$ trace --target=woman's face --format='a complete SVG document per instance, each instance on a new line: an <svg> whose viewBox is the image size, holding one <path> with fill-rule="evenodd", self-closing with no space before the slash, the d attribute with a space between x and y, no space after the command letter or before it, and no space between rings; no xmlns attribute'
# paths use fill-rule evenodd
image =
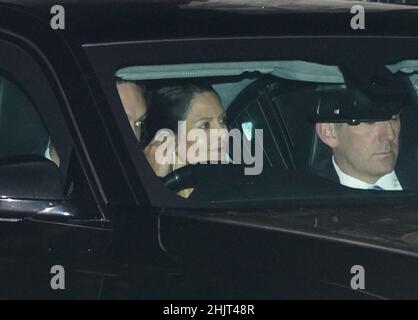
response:
<svg viewBox="0 0 418 320"><path fill-rule="evenodd" d="M198 155L200 161L216 161L225 160L228 138L228 134L226 124L226 117L225 112L217 95L212 92L209 91L198 94L193 98L185 119L186 123L185 127L187 140L186 149L189 158L191 154ZM183 153L182 155L179 149L179 158L186 163L190 163L190 159ZM199 153L204 150L204 155ZM192 130L194 129L201 129L199 130ZM191 141L188 139L194 139Z"/></svg>

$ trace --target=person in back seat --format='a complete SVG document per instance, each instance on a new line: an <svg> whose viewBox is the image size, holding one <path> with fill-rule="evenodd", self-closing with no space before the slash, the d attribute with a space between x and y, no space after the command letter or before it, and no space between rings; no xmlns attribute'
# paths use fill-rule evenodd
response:
<svg viewBox="0 0 418 320"><path fill-rule="evenodd" d="M129 123L137 140L140 141L144 138L144 127L143 125L146 118L147 112L147 105L145 95L145 88L133 81L117 80L117 88L123 107L128 118Z"/></svg>
<svg viewBox="0 0 418 320"><path fill-rule="evenodd" d="M147 106L145 98L145 88L132 81L118 80L116 86L124 109L133 132L138 141L144 138L143 124L146 117ZM49 159L59 167L60 163L60 159L55 147L50 138L46 149L44 153L45 158Z"/></svg>

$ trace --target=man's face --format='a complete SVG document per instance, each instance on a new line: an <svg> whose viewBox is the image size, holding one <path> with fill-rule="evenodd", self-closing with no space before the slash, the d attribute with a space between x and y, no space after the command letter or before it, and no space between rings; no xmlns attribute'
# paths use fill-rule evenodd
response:
<svg viewBox="0 0 418 320"><path fill-rule="evenodd" d="M117 84L117 89L130 124L133 131L137 139L140 140L141 136L141 125L145 119L146 115L147 108L145 100L143 93L141 89L138 85L133 82L121 82Z"/></svg>
<svg viewBox="0 0 418 320"><path fill-rule="evenodd" d="M328 124L334 126L335 140L331 146L334 156L336 162L343 172L368 183L375 183L380 177L391 172L395 167L398 155L399 147L399 136L401 125L399 115L395 115L391 120L367 123L365 122L355 126L345 124Z"/></svg>

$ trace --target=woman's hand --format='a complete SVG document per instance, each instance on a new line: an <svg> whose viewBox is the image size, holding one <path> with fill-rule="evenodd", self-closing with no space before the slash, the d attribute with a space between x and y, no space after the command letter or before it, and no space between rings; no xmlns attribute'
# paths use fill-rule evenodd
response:
<svg viewBox="0 0 418 320"><path fill-rule="evenodd" d="M172 171L172 164L169 163L165 164L161 164L157 161L156 156L156 152L159 147L165 142L161 141L156 141L155 139L151 139L153 140L145 147L144 152L145 155L155 174L160 177L164 177Z"/></svg>

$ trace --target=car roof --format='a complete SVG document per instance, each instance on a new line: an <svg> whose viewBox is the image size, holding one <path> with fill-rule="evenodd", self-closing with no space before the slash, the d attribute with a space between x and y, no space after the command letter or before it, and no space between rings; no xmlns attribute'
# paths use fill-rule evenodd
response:
<svg viewBox="0 0 418 320"><path fill-rule="evenodd" d="M252 0L117 0L62 0L58 2L55 0L1 0L0 3L8 4L12 4L27 8L42 7L49 7L56 4L67 6L98 6L106 4L111 4L117 7L121 4L141 5L150 4L180 6L229 10L238 10L242 9L251 10L283 10L310 11L345 10L350 8L356 4L361 4L367 10L391 10L408 9L418 4L418 0L403 0L403 4L396 0L385 0L385 2L371 2L347 0Z"/></svg>
<svg viewBox="0 0 418 320"><path fill-rule="evenodd" d="M370 15L377 13L418 13L418 6L396 4L396 0L391 3L364 2L345 0L193 0L60 0L0 0L0 6L5 6L19 10L23 13L35 16L45 24L49 24L51 17L50 8L58 3L64 7L66 19L66 31L61 33L68 35L82 43L95 43L197 37L247 36L258 35L270 36L277 35L342 33L338 30L346 30L350 24L350 8L355 4L361 4ZM409 19L390 19L393 25L394 20L403 24L402 30L414 30L416 17L409 15ZM375 19L384 27L389 22L379 18ZM418 0L404 0L408 2L418 4ZM339 13L335 15L329 15L330 11ZM391 29L396 34L396 25ZM411 28L404 27L410 23ZM338 18L338 14L346 18Z"/></svg>

